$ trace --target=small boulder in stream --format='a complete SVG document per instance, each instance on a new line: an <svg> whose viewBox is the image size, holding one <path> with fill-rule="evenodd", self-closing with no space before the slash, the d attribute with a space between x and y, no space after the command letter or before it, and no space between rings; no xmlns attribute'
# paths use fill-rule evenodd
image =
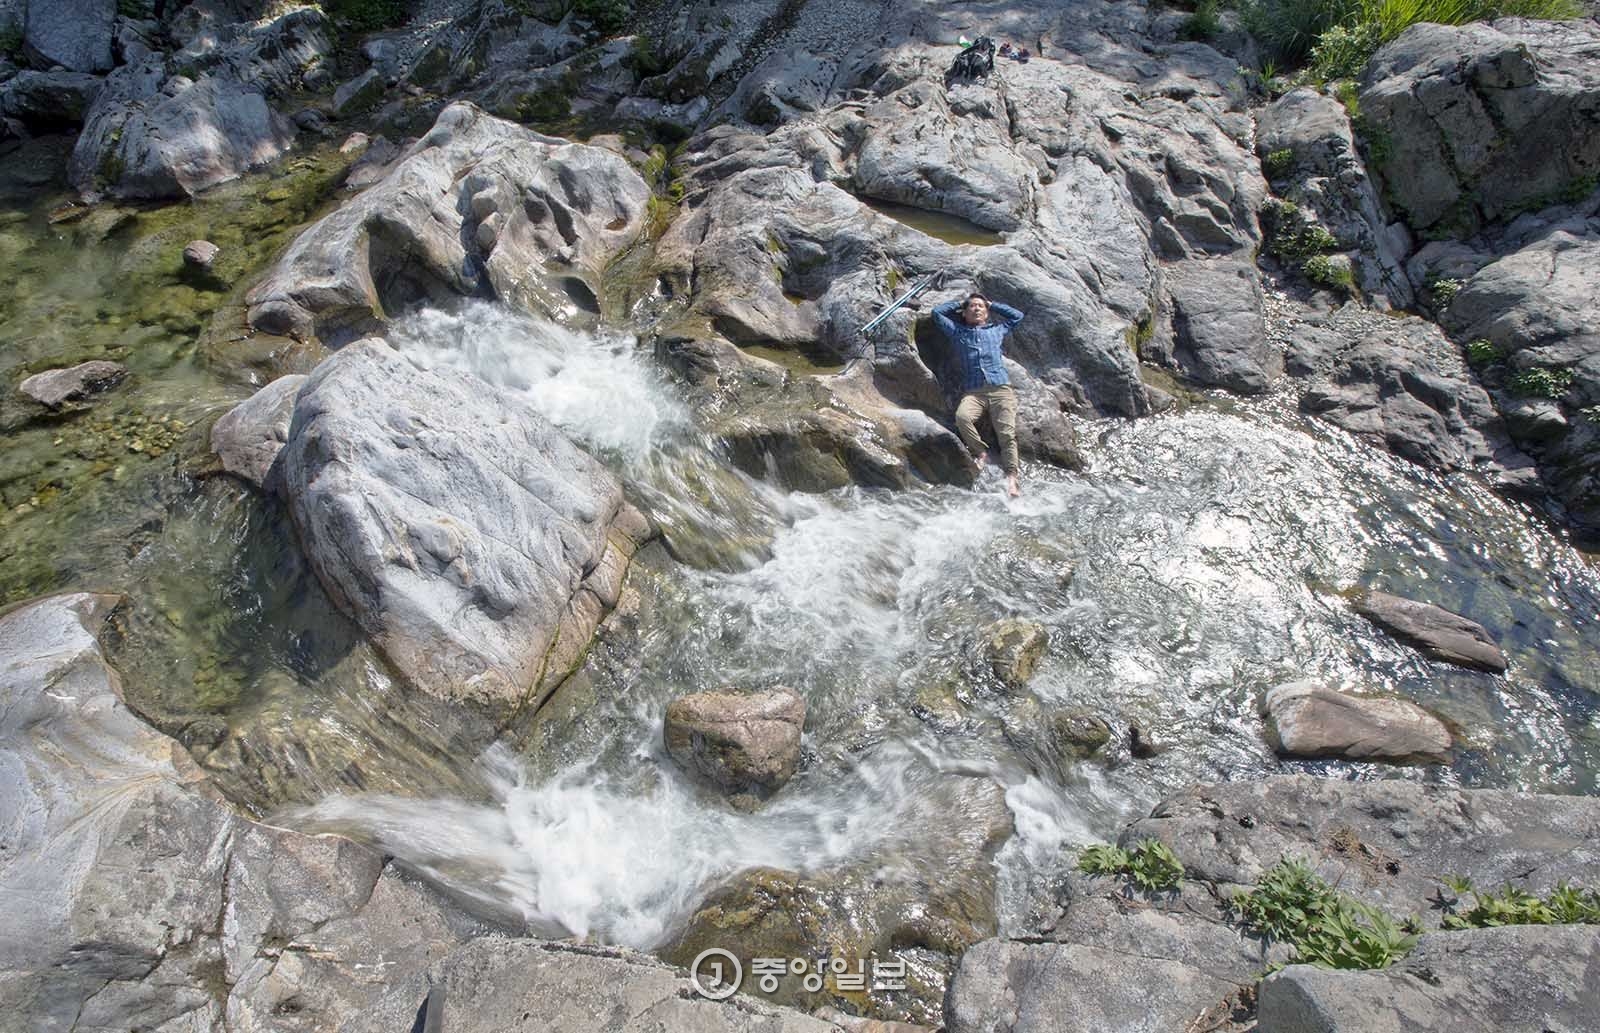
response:
<svg viewBox="0 0 1600 1033"><path fill-rule="evenodd" d="M1431 604L1407 599L1379 591L1367 591L1357 596L1353 604L1356 611L1402 641L1416 648L1432 659L1494 673L1503 673L1507 668L1507 660L1487 630L1481 625L1465 617Z"/></svg>
<svg viewBox="0 0 1600 1033"><path fill-rule="evenodd" d="M766 797L779 789L793 776L799 760L801 736L806 714L806 700L791 688L779 687L759 692L718 691L695 693L673 700L668 706L664 726L665 746L670 756L684 769L702 777L726 792Z"/></svg>
<svg viewBox="0 0 1600 1033"><path fill-rule="evenodd" d="M128 369L119 363L102 360L93 360L68 368L53 369L32 375L21 382L18 389L21 394L53 411L59 410L71 403L82 402L114 387L127 377Z"/></svg>
<svg viewBox="0 0 1600 1033"><path fill-rule="evenodd" d="M1433 763L1446 763L1454 740L1443 722L1414 703L1397 699L1353 695L1307 681L1279 685L1265 693L1261 707L1267 740L1283 756L1314 758L1341 758L1346 760Z"/></svg>
<svg viewBox="0 0 1600 1033"><path fill-rule="evenodd" d="M296 396L306 379L305 375L291 374L276 379L220 417L212 427L211 448L218 457L223 470L259 488L265 487L270 472L289 435Z"/></svg>
<svg viewBox="0 0 1600 1033"><path fill-rule="evenodd" d="M1048 633L1041 625L1028 620L1009 618L992 623L984 632L983 653L994 676L1007 687L1015 689L1025 686L1033 674L1048 645Z"/></svg>

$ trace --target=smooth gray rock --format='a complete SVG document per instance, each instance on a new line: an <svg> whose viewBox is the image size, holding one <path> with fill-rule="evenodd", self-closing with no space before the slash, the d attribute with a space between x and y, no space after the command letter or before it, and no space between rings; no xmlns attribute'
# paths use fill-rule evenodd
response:
<svg viewBox="0 0 1600 1033"><path fill-rule="evenodd" d="M1261 706L1267 740L1281 755L1300 757L1336 757L1350 760L1437 763L1446 763L1454 739L1441 721L1412 702L1395 699L1354 695L1309 682L1295 682L1274 687L1264 695Z"/></svg>
<svg viewBox="0 0 1600 1033"><path fill-rule="evenodd" d="M1361 115L1388 141L1378 165L1386 192L1416 230L1435 227L1452 236L1468 236L1481 221L1503 218L1525 205L1541 206L1600 168L1600 130L1592 116L1600 97L1600 26L1588 19L1561 22L1505 19L1450 27L1428 23L1414 25L1378 51L1365 70L1360 96Z"/></svg>
<svg viewBox="0 0 1600 1033"><path fill-rule="evenodd" d="M567 321L594 311L602 271L614 256L636 240L644 226L649 189L623 158L603 149L545 137L489 115L468 103L446 107L433 126L382 180L303 232L247 297L249 323L265 332L346 339L377 328L387 311L432 295L467 295L488 291L505 300ZM487 240L480 230L487 222L495 228Z"/></svg>
<svg viewBox="0 0 1600 1033"><path fill-rule="evenodd" d="M43 72L24 69L0 87L0 113L15 119L34 131L58 131L75 127L82 123L87 112L105 84L102 76L79 72Z"/></svg>
<svg viewBox="0 0 1600 1033"><path fill-rule="evenodd" d="M315 368L299 390L288 440L279 458L285 496L308 561L335 604L352 617L410 682L437 698L470 703L501 719L544 700L581 658L599 621L616 603L630 558L649 528L604 467L574 445L526 403L467 374L449 369L423 370L379 339L351 343Z"/></svg>
<svg viewBox="0 0 1600 1033"><path fill-rule="evenodd" d="M1143 948L1121 949L1075 943L1041 943L987 940L964 953L949 992L945 1025L949 1033L1100 1033L1107 1030L1153 1032L1186 1030L1212 1006L1222 1005L1241 989L1241 984L1184 960L1149 955Z"/></svg>
<svg viewBox="0 0 1600 1033"><path fill-rule="evenodd" d="M1390 968L1374 971L1339 971L1295 964L1265 978L1259 990L1259 1028L1272 1033L1401 1033L1408 1030L1456 1030L1473 1033L1571 1033L1593 1029L1600 1012L1600 928L1592 926L1511 926L1427 934L1408 956Z"/></svg>
<svg viewBox="0 0 1600 1033"><path fill-rule="evenodd" d="M209 270L222 250L217 245L205 240L194 240L185 245L182 254L183 261L186 267L201 270Z"/></svg>
<svg viewBox="0 0 1600 1033"><path fill-rule="evenodd" d="M1426 928L1438 926L1440 878L1461 875L1486 888L1509 884L1544 894L1562 880L1589 887L1600 883L1600 799L1491 790L1468 790L1403 781L1351 782L1283 774L1251 781L1195 786L1161 801L1149 816L1133 822L1118 839L1125 846L1153 836L1174 849L1190 878L1230 886L1249 886L1282 858L1301 858L1341 891L1400 916L1416 915Z"/></svg>
<svg viewBox="0 0 1600 1033"><path fill-rule="evenodd" d="M1352 605L1356 611L1398 638L1436 660L1495 673L1505 672L1507 660L1485 627L1462 616L1433 605L1406 599L1378 591L1366 591L1356 597Z"/></svg>
<svg viewBox="0 0 1600 1033"><path fill-rule="evenodd" d="M705 778L728 793L752 793L764 797L778 790L792 777L798 764L806 709L805 699L793 690L782 687L755 692L716 691L695 693L672 700L667 707L662 731L668 755L684 769Z"/></svg>
<svg viewBox="0 0 1600 1033"><path fill-rule="evenodd" d="M20 383L18 390L21 394L51 410L57 410L71 403L83 402L96 395L113 388L126 378L129 370L121 364L104 360L93 360L71 367L48 370L29 376Z"/></svg>
<svg viewBox="0 0 1600 1033"><path fill-rule="evenodd" d="M485 937L469 943L444 958L425 975L394 981L389 993L338 1028L341 1033L389 1033L410 1028L432 987L439 988L442 1007L440 1029L453 1033L576 1033L602 1029L616 1033L832 1033L837 1027L796 1010L768 1004L742 994L717 1003L697 995L685 975L647 955L618 948ZM746 962L746 986L752 982Z"/></svg>
<svg viewBox="0 0 1600 1033"><path fill-rule="evenodd" d="M57 65L74 72L105 72L113 66L113 29L117 11L117 0L27 0L25 30L23 36L24 47L38 67L47 68Z"/></svg>
<svg viewBox="0 0 1600 1033"><path fill-rule="evenodd" d="M425 967L480 926L387 867L382 854L339 837L303 835L243 819L223 802L181 746L142 723L122 702L117 676L104 662L95 639L116 597L76 593L37 600L0 617L0 832L8 848L0 857L0 891L10 903L0 914L0 1011L9 1030L183 1029L307 1033L336 1027L385 986Z"/></svg>
<svg viewBox="0 0 1600 1033"><path fill-rule="evenodd" d="M273 381L220 417L212 427L210 443L224 470L259 488L265 487L274 464L288 438L296 396L307 378L303 375L287 375Z"/></svg>
<svg viewBox="0 0 1600 1033"><path fill-rule="evenodd" d="M1246 394L1261 394L1283 374L1283 354L1268 340L1262 312L1263 300L1253 264L1228 260L1211 262L1189 261L1167 268L1163 276L1170 299L1172 351L1167 359L1185 375L1199 382Z"/></svg>

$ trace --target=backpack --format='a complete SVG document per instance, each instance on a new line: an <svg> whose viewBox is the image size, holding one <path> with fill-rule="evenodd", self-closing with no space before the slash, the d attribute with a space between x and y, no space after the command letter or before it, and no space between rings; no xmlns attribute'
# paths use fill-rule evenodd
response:
<svg viewBox="0 0 1600 1033"><path fill-rule="evenodd" d="M947 88L959 82L976 82L986 80L993 71L996 48L994 40L987 36L981 36L955 58L945 77L945 81Z"/></svg>

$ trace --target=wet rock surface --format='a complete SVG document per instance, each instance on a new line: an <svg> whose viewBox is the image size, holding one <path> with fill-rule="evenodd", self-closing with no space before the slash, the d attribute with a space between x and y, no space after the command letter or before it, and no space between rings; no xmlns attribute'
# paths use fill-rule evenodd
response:
<svg viewBox="0 0 1600 1033"><path fill-rule="evenodd" d="M220 417L213 426L210 439L211 449L218 457L225 472L234 475L259 488L265 487L273 465L288 439L297 395L307 377L292 374L277 379Z"/></svg>

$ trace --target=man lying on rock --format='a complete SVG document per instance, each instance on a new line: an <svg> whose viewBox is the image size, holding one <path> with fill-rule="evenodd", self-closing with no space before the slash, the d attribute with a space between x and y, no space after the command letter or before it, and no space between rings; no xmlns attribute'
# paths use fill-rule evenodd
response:
<svg viewBox="0 0 1600 1033"><path fill-rule="evenodd" d="M955 299L935 307L932 317L951 343L961 397L954 416L961 440L982 471L987 461L987 448L977 427L978 421L987 413L999 444L1009 496L1020 496L1018 448L1016 434L1017 399L1002 362L1002 340L1022 319L1024 313L974 292L963 300Z"/></svg>

